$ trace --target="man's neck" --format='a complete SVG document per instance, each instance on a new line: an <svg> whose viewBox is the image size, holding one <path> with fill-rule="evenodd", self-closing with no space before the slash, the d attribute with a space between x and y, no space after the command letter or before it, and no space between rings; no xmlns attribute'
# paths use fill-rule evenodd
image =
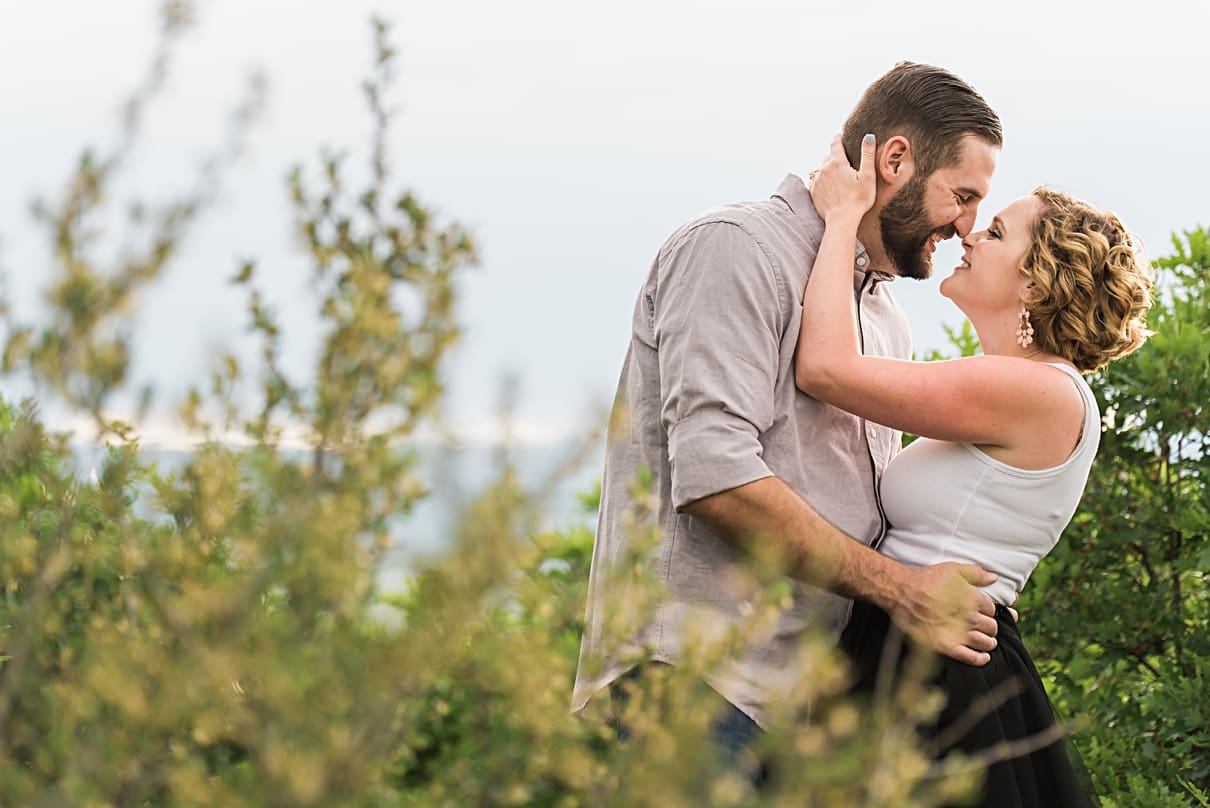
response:
<svg viewBox="0 0 1210 808"><path fill-rule="evenodd" d="M858 238L865 250L870 262L869 269L897 276L898 272L884 249L880 233L877 226L876 215L872 212L868 212L859 225L857 234Z"/></svg>

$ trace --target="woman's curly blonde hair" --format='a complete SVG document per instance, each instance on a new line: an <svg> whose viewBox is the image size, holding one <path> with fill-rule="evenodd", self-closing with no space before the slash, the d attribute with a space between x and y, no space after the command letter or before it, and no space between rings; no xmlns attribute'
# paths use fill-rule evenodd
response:
<svg viewBox="0 0 1210 808"><path fill-rule="evenodd" d="M1143 257L1140 239L1126 229L1115 215L1061 192L1042 187L1033 190L1043 205L1034 226L1032 243L1022 263L1022 271L1030 278L1033 289L1030 299L1026 301L1037 347L1067 359L1085 374L1137 349L1152 332L1146 328L1143 318L1152 303L1150 265Z"/></svg>

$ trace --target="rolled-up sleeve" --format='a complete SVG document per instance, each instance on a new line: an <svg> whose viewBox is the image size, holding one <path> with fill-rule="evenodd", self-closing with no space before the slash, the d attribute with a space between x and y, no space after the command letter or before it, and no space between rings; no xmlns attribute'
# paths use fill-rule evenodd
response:
<svg viewBox="0 0 1210 808"><path fill-rule="evenodd" d="M762 458L760 435L772 425L783 316L783 290L776 266L758 241L741 226L727 222L709 222L689 231L662 256L653 322L661 383L661 421L668 438L673 504L678 510L698 499L773 475Z"/></svg>

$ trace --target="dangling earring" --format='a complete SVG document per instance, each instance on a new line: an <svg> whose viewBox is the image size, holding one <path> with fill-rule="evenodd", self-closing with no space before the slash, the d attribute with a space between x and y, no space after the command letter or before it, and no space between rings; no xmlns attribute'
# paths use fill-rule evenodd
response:
<svg viewBox="0 0 1210 808"><path fill-rule="evenodd" d="M1022 304L1019 316L1019 327L1016 332L1017 343L1024 349L1033 343L1034 329L1031 324L1029 310Z"/></svg>

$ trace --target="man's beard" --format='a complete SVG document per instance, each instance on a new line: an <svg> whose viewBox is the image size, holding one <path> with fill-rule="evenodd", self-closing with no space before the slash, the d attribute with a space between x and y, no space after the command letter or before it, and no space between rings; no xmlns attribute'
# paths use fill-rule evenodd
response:
<svg viewBox="0 0 1210 808"><path fill-rule="evenodd" d="M952 224L939 228L934 228L930 225L925 205L926 178L918 172L902 190L889 200L879 215L882 242L885 252L899 275L916 279L927 279L932 273L932 257L925 249L935 234L940 234L943 239L952 237L956 232Z"/></svg>

